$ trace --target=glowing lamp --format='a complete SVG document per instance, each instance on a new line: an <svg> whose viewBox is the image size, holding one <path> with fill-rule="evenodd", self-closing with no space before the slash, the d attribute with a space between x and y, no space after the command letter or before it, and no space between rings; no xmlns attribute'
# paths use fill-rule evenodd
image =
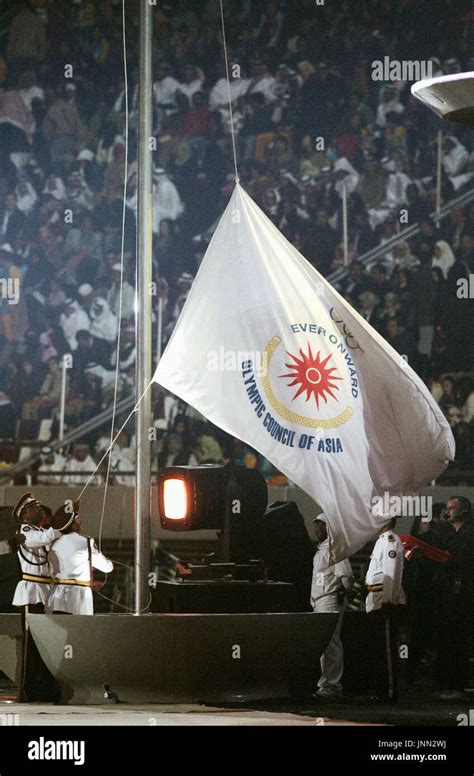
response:
<svg viewBox="0 0 474 776"><path fill-rule="evenodd" d="M231 514L241 524L247 523L262 516L267 508L267 486L264 478L257 470L234 466L204 465L166 467L160 470L157 477L158 493L158 509L162 528L175 531L209 529L222 529Z"/></svg>
<svg viewBox="0 0 474 776"><path fill-rule="evenodd" d="M164 480L163 487L163 503L164 513L168 520L184 520L188 512L188 497L185 480L176 478L174 479L170 478Z"/></svg>

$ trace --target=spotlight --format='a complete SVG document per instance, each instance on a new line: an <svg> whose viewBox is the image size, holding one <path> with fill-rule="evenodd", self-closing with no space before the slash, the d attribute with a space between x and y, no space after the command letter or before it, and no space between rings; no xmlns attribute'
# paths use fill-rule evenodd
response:
<svg viewBox="0 0 474 776"><path fill-rule="evenodd" d="M234 466L203 465L201 466L179 466L162 468L158 473L158 504L161 526L167 530L182 531L209 529L223 529L232 515L241 523L256 520L264 514L267 506L267 488L265 480L257 470Z"/></svg>

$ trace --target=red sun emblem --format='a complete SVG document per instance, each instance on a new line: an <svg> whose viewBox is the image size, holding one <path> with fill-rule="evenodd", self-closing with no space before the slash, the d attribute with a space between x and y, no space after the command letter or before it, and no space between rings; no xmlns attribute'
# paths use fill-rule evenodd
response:
<svg viewBox="0 0 474 776"><path fill-rule="evenodd" d="M313 394L318 410L320 397L327 403L326 393L337 401L339 400L332 390L339 390L339 386L332 381L344 379L331 374L336 371L336 367L327 367L328 362L332 356L330 353L322 362L320 350L314 358L309 342L307 356L300 347L300 352L301 358L300 358L286 351L290 358L294 360L295 364L285 364L285 366L294 371L284 375L278 375L282 378L292 378L292 382L288 384L288 388L299 384L299 388L293 397L293 401L299 396L306 391L306 401L308 401Z"/></svg>

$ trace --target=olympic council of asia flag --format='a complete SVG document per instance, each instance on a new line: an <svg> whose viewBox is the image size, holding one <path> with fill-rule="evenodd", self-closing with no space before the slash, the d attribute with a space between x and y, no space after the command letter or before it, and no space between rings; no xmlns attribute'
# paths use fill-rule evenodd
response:
<svg viewBox="0 0 474 776"><path fill-rule="evenodd" d="M415 494L443 471L454 455L454 441L450 427L425 385L408 364L290 244L238 183L208 248L180 316L153 379L198 410L214 424L254 448L297 485L313 497L326 513L329 525L331 556L334 562L354 553L376 534L388 516L373 508L374 500Z"/></svg>

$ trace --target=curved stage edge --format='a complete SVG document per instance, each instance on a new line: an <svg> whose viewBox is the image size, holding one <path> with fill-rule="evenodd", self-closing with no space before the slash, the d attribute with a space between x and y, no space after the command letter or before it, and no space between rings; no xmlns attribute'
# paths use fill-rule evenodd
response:
<svg viewBox="0 0 474 776"><path fill-rule="evenodd" d="M290 613L263 614L156 614L136 616L125 614L78 616L29 614L28 624L43 661L59 685L60 703L99 704L104 702L104 685L108 685L121 701L131 703L223 703L310 695L315 691L319 668L319 658L326 648L336 624L338 614Z"/></svg>

